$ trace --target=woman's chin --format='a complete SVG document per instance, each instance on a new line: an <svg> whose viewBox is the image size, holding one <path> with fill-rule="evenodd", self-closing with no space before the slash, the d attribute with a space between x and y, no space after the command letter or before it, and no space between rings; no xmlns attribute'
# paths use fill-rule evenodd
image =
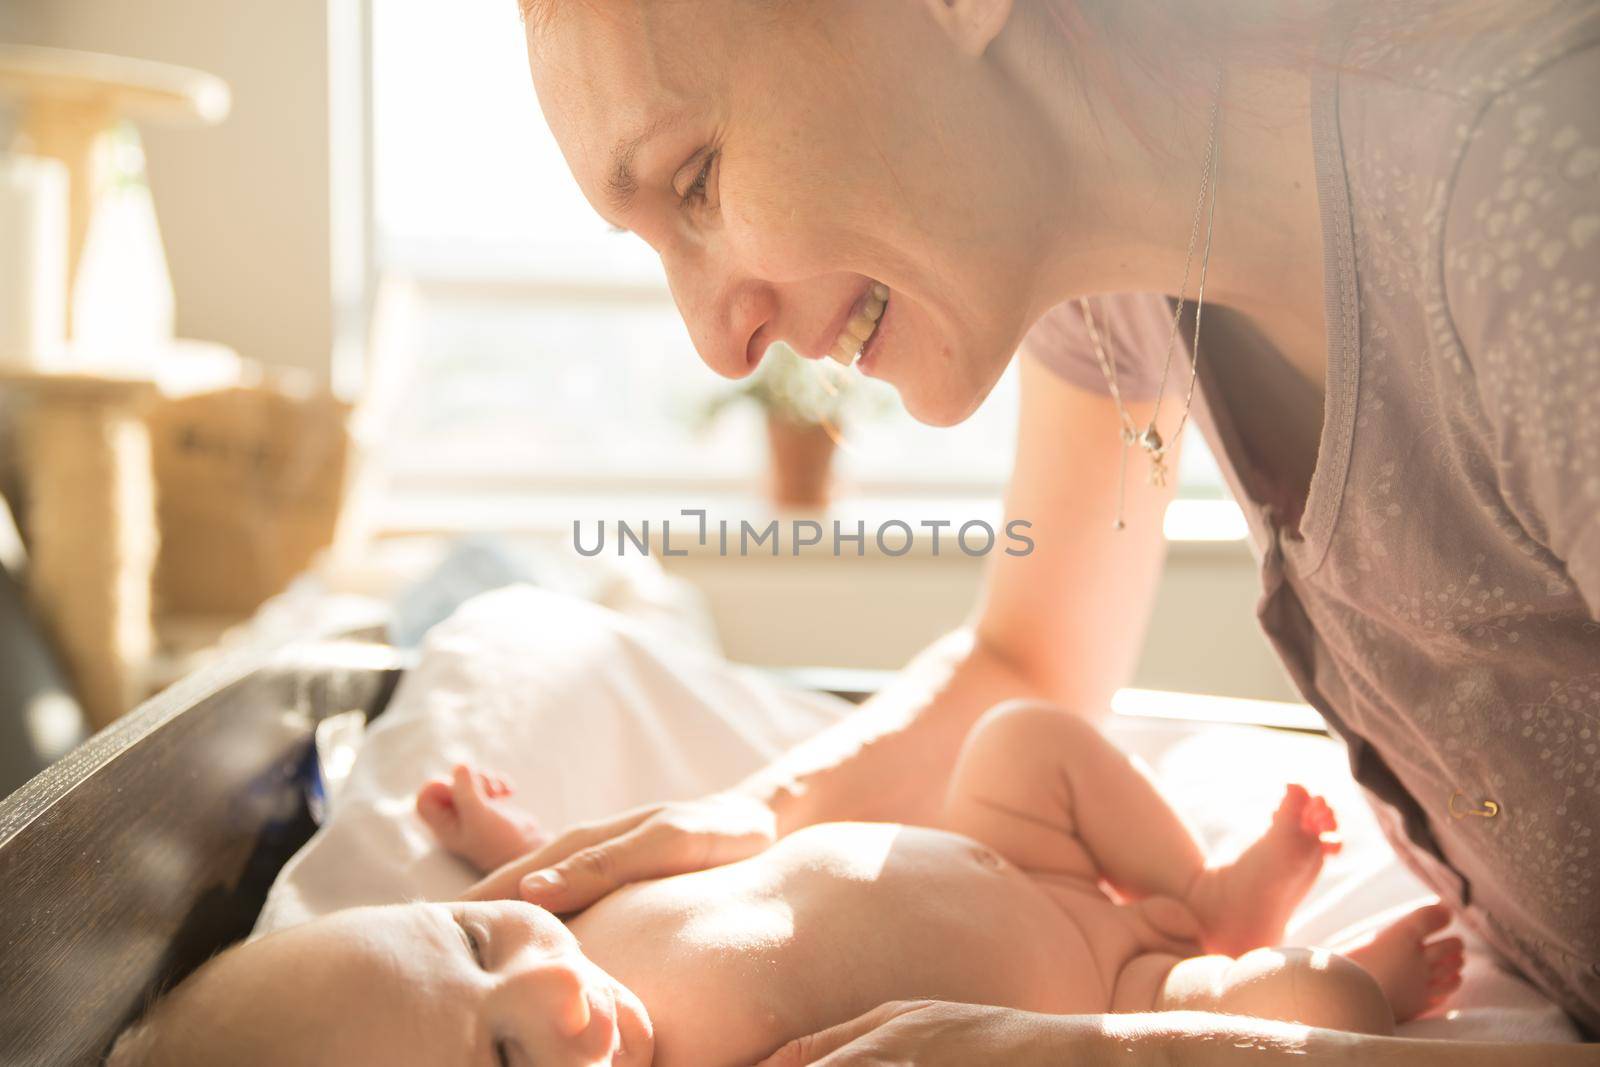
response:
<svg viewBox="0 0 1600 1067"><path fill-rule="evenodd" d="M911 399L902 391L902 404L910 415L919 422L932 427L943 428L954 426L964 421L976 410L977 403L953 403L952 398L940 397Z"/></svg>
<svg viewBox="0 0 1600 1067"><path fill-rule="evenodd" d="M919 422L940 429L964 422L982 405L1008 365L1016 344L1006 347L987 338L951 333L946 322L930 315L905 295L892 297L878 330L856 368L862 375L886 382L895 389L906 412Z"/></svg>
<svg viewBox="0 0 1600 1067"><path fill-rule="evenodd" d="M898 391L903 408L917 421L936 428L950 427L965 421L978 409L993 387L995 380L974 381L962 374L932 382L926 373L919 373L919 368L911 367L902 375L884 378Z"/></svg>

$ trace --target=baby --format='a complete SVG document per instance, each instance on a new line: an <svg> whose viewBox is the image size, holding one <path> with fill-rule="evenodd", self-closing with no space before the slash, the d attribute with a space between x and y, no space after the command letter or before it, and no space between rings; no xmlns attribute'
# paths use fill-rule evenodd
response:
<svg viewBox="0 0 1600 1067"><path fill-rule="evenodd" d="M1420 908L1345 952L1272 948L1335 844L1335 820L1323 800L1291 785L1262 837L1230 862L1209 864L1180 820L1136 767L1089 724L1049 706L1014 702L991 711L971 734L957 764L940 829L883 824L822 824L801 829L744 862L622 888L564 924L549 912L517 900L420 903L348 910L227 950L181 985L117 1044L111 1067L157 1063L462 1065L496 1067L749 1065L797 1037L825 1029L891 1000L933 998L1060 1014L1196 1010L1244 1014L1378 1034L1440 1002L1460 981L1462 943L1436 936L1450 918L1442 905ZM416 798L419 813L445 847L485 871L539 845L538 828L506 802L510 787L493 775L460 767L451 780L428 783Z"/></svg>

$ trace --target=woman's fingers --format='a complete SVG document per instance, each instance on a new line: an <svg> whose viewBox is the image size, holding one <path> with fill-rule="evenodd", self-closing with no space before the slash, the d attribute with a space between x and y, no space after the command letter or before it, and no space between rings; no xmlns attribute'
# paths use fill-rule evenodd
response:
<svg viewBox="0 0 1600 1067"><path fill-rule="evenodd" d="M637 881L683 874L743 859L758 852L771 843L771 834L758 830L741 831L736 825L711 829L687 829L673 820L669 809L656 814L626 834L594 844L545 869L531 873L521 881L521 898L561 915L582 910L621 886Z"/></svg>
<svg viewBox="0 0 1600 1067"><path fill-rule="evenodd" d="M582 910L608 893L632 881L681 874L743 859L772 844L777 824L770 808L752 797L720 793L710 797L637 809L604 822L585 825L562 835L549 844L494 871L464 894L464 900L522 899L562 914Z"/></svg>
<svg viewBox="0 0 1600 1067"><path fill-rule="evenodd" d="M657 812L660 807L645 807L627 812L604 821L576 826L542 847L495 870L467 890L461 900L483 900L516 899L520 897L520 884L528 874L559 863L584 849L631 832Z"/></svg>
<svg viewBox="0 0 1600 1067"><path fill-rule="evenodd" d="M853 1019L817 1033L792 1040L760 1063L757 1067L803 1067L817 1063L885 1025L899 1016L918 1009L923 1002L889 1002Z"/></svg>
<svg viewBox="0 0 1600 1067"><path fill-rule="evenodd" d="M687 862L684 835L662 824L648 822L630 832L584 848L562 860L527 875L520 883L520 898L560 915L582 910L620 887L635 881L681 873L699 867Z"/></svg>

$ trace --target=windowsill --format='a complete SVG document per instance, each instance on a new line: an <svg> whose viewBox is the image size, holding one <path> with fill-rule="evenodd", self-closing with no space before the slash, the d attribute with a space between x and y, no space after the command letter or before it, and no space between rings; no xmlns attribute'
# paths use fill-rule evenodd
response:
<svg viewBox="0 0 1600 1067"><path fill-rule="evenodd" d="M1206 725L1215 724L1262 727L1326 735L1328 725L1314 709L1302 703L1198 693L1132 688L1119 689L1111 699L1111 711L1120 718L1131 720L1158 720ZM763 668L779 681L792 686L834 693L857 704L887 687L900 673L895 670L850 669L811 667Z"/></svg>

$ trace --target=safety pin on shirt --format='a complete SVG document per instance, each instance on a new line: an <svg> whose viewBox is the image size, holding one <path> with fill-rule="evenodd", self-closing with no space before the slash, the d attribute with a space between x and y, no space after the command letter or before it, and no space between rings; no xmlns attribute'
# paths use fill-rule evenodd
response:
<svg viewBox="0 0 1600 1067"><path fill-rule="evenodd" d="M1465 807L1458 810L1457 803L1458 798L1466 800L1466 794L1458 790L1450 798L1448 806L1452 816L1458 820L1470 816L1487 819L1496 817L1501 810L1499 803L1492 799L1485 799L1477 803L1475 807ZM1473 803L1467 799L1468 804Z"/></svg>

